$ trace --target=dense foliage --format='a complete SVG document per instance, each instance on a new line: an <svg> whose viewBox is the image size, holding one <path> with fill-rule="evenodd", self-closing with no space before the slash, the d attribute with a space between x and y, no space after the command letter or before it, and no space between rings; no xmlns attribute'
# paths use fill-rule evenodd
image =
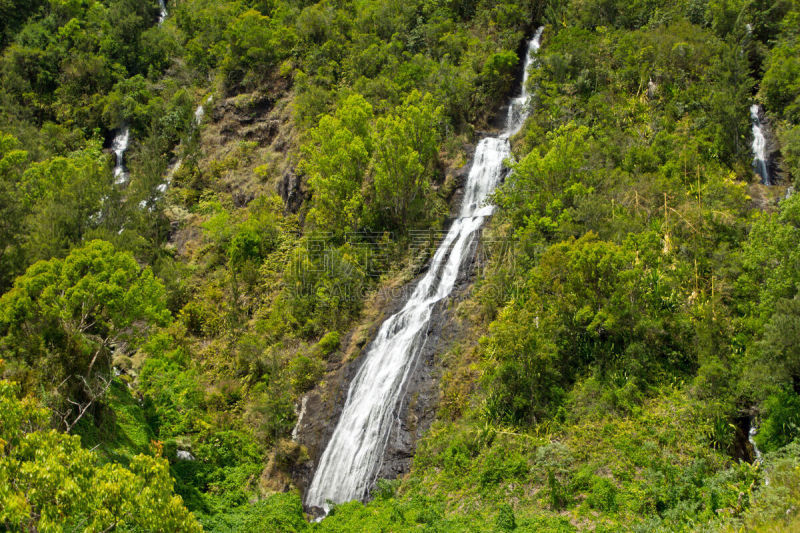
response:
<svg viewBox="0 0 800 533"><path fill-rule="evenodd" d="M463 530L574 531L787 530L798 528L800 407L800 198L786 188L800 183L800 7L796 0L633 2L595 0L447 0L396 2L381 0L169 0L163 22L157 0L0 0L0 408L0 528L14 530L248 531ZM490 247L468 296L454 312L464 333L437 362L442 369L437 422L418 446L412 471L401 480L380 482L371 502L342 504L318 525L307 522L288 473L309 457L290 437L300 396L320 386L344 358L355 357L384 310L377 291L413 280L436 242L420 246L412 235L445 227L470 150L517 85L522 45L540 23L546 30L529 79L531 117L514 140L509 176L492 199L499 207L484 236ZM756 101L765 108L779 186L761 186L751 168L749 106ZM123 158L130 180L115 180L112 139L127 127L132 141ZM764 461L757 462L747 436L752 424Z"/></svg>
<svg viewBox="0 0 800 533"><path fill-rule="evenodd" d="M134 457L128 468L112 463L100 464L96 454L81 447L80 439L48 428L49 412L29 398L18 400L15 383L2 380L0 384L0 405L3 415L0 426L0 518L5 528L14 531L61 531L66 530L101 531L201 531L198 521L184 508L181 498L172 492L173 482L165 459L142 454Z"/></svg>

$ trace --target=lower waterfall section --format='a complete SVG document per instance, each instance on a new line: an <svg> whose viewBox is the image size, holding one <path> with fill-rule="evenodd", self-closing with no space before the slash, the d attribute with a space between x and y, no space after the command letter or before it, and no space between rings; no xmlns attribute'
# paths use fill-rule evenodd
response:
<svg viewBox="0 0 800 533"><path fill-rule="evenodd" d="M472 249L486 214L466 215L454 222L436 253L428 270L401 311L393 315L381 325L377 336L368 349L360 369L351 384L339 422L323 455L306 497L308 506L324 507L327 501L341 502L365 498L374 481L392 425L396 418L395 409L409 375L426 340L428 327L434 306L451 293L462 264ZM502 162L508 155L508 150L485 152L496 143L482 142L484 152L479 144L476 160L493 161L488 176L493 183L500 180L503 170ZM486 167L482 166L470 173L487 177ZM483 187L476 187L474 193L478 195ZM465 197L465 209L470 209ZM487 210L479 207L477 211Z"/></svg>

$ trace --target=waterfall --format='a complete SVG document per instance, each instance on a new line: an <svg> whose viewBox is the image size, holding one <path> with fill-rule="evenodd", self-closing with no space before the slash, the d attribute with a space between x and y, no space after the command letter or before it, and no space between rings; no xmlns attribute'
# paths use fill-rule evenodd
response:
<svg viewBox="0 0 800 533"><path fill-rule="evenodd" d="M755 462L760 463L762 462L762 454L758 448L754 438L758 432L758 428L754 421L752 421L748 432L748 442L752 445L755 456Z"/></svg>
<svg viewBox="0 0 800 533"><path fill-rule="evenodd" d="M527 45L526 54L523 71L522 86L519 96L513 98L509 104L506 121L506 137L510 137L517 133L524 123L528 100L529 96L526 88L529 77L529 69L533 61L533 53L539 49L543 27L540 27L536 32L533 38Z"/></svg>
<svg viewBox="0 0 800 533"><path fill-rule="evenodd" d="M748 441L751 445L753 449L755 457L753 464L763 465L763 456L762 452L758 448L754 438L758 433L759 428L758 428L755 417L751 420L750 427L748 433ZM769 485L770 481L768 475L765 474L764 479L764 484Z"/></svg>
<svg viewBox="0 0 800 533"><path fill-rule="evenodd" d="M124 155L129 145L130 137L130 130L128 126L123 125L119 130L112 142L112 149L115 155L115 165L113 173L115 184L119 185L126 184L129 178L129 174L124 164ZM159 0L160 14L159 12L158 24L161 25L168 14L165 0Z"/></svg>
<svg viewBox="0 0 800 533"><path fill-rule="evenodd" d="M160 10L158 20L158 25L161 25L164 21L168 15L168 11L167 9L165 0L159 0L159 6Z"/></svg>
<svg viewBox="0 0 800 533"><path fill-rule="evenodd" d="M194 119L195 125L199 125L201 123L205 112L204 107L201 103L196 109L194 115Z"/></svg>
<svg viewBox="0 0 800 533"><path fill-rule="evenodd" d="M196 126L200 125L204 117L205 113L205 106L210 104L213 100L213 95L209 95L205 101L196 108L194 115L194 121Z"/></svg>
<svg viewBox="0 0 800 533"><path fill-rule="evenodd" d="M129 144L130 132L129 127L123 126L116 135L112 143L112 149L115 155L115 166L113 172L114 179L116 184L123 184L127 183L129 176L128 172L124 164L124 156Z"/></svg>
<svg viewBox="0 0 800 533"><path fill-rule="evenodd" d="M162 196L167 190L175 173L182 166L182 159L179 159L169 166L165 177L165 181L160 184L156 187L156 199ZM194 115L194 123L195 127L199 127L205 114L205 106L211 103L213 99L213 96L209 95L204 104L200 104L195 110ZM140 207L145 208L148 202L145 200L140 203Z"/></svg>
<svg viewBox="0 0 800 533"><path fill-rule="evenodd" d="M766 140L764 135L760 117L761 110L759 105L753 104L750 108L750 114L752 125L753 140L751 145L754 157L752 165L755 171L762 179L762 183L766 185L772 185L767 163L766 148Z"/></svg>
<svg viewBox="0 0 800 533"><path fill-rule="evenodd" d="M505 174L504 160L511 156L509 138L520 129L527 116L526 105L528 98L524 81L520 95L511 101L504 132L498 137L486 137L479 142L467 180L464 197L460 211L434 255L428 269L401 310L383 322L375 338L366 350L361 366L352 381L337 425L327 446L322 455L305 499L307 506L328 509L327 501L338 503L365 498L378 475L392 426L397 420L397 410L409 376L426 341L429 324L435 305L449 296L462 267L473 251L483 222L493 212L494 206L484 204ZM539 27L530 43L524 64L526 72L532 61L531 53L539 49L542 31Z"/></svg>
<svg viewBox="0 0 800 533"><path fill-rule="evenodd" d="M292 435L292 440L296 441L298 436L298 432L306 412L308 395L302 397L296 423L291 435Z"/></svg>

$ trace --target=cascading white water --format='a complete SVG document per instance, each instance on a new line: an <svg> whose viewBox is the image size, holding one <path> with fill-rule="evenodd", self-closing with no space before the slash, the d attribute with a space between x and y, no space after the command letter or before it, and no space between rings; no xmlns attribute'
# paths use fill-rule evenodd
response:
<svg viewBox="0 0 800 533"><path fill-rule="evenodd" d="M296 440L298 436L298 432L301 424L305 415L307 406L308 394L302 397L296 423L291 435L292 436L292 440Z"/></svg>
<svg viewBox="0 0 800 533"><path fill-rule="evenodd" d="M762 183L766 185L772 185L767 163L766 148L766 140L764 135L760 118L760 106L754 103L750 108L750 114L752 125L753 140L751 145L754 157L753 162L754 171L762 178Z"/></svg>
<svg viewBox="0 0 800 533"><path fill-rule="evenodd" d="M453 223L433 257L429 268L402 309L383 322L374 341L369 345L361 366L350 385L339 421L328 444L321 457L312 482L307 491L305 501L308 506L328 510L327 501L338 503L366 497L378 474L392 426L397 417L396 410L417 357L426 341L428 327L435 305L450 295L460 270L473 250L480 229L486 217L492 214L494 207L484 203L505 174L504 160L510 157L510 137L519 130L527 116L527 94L524 82L535 52L540 46L542 28L538 28L527 49L524 79L521 94L511 101L504 132L498 137L486 137L478 144L465 189L465 194L458 218Z"/></svg>
<svg viewBox="0 0 800 533"><path fill-rule="evenodd" d="M199 126L204 118L205 112L205 106L210 104L213 100L213 96L209 95L205 102L197 107L194 114L194 119L195 125Z"/></svg>
<svg viewBox="0 0 800 533"><path fill-rule="evenodd" d="M758 428L753 421L751 424L748 434L748 442L752 445L755 456L755 462L761 463L763 458L761 452L757 446L754 438L758 433Z"/></svg>
<svg viewBox="0 0 800 533"><path fill-rule="evenodd" d="M124 155L129 145L130 131L128 127L124 126L119 131L113 140L112 145L112 149L115 155L115 166L113 172L114 179L116 184L123 184L127 182L129 176L124 164Z"/></svg>
<svg viewBox="0 0 800 533"><path fill-rule="evenodd" d="M526 116L527 103L529 96L526 88L529 77L529 68L533 60L533 53L539 49L543 27L540 27L536 32L532 40L528 43L524 65L522 84L520 95L515 98L510 102L507 114L506 123L507 130L505 134L507 138L517 133L524 123Z"/></svg>
<svg viewBox="0 0 800 533"><path fill-rule="evenodd" d="M115 155L115 166L113 171L114 181L116 185L123 185L127 183L129 179L129 173L124 162L124 155L128 148L130 140L130 128L127 126L122 126L117 133L112 142L112 150ZM168 14L165 0L159 0L160 11L158 21L159 26L163 23ZM158 185L159 192L162 193L166 190L166 185ZM142 208L146 206L146 200L139 203Z"/></svg>
<svg viewBox="0 0 800 533"><path fill-rule="evenodd" d="M763 463L763 454L759 449L756 442L754 437L758 434L759 429L756 424L756 420L752 418L750 425L748 433L748 441L751 445L753 449L755 457L753 464L762 465ZM769 486L770 482L769 477L767 473L765 473L764 478L764 484Z"/></svg>
<svg viewBox="0 0 800 533"><path fill-rule="evenodd" d="M127 183L129 176L128 172L124 164L124 154L128 147L130 138L130 129L126 126L122 126L112 142L112 149L116 158L113 174L116 184L120 185ZM158 20L158 26L163 23L168 14L165 0L159 0L159 6L160 10Z"/></svg>
<svg viewBox="0 0 800 533"><path fill-rule="evenodd" d="M159 0L159 5L160 11L158 20L158 24L161 25L164 21L168 15L168 11L167 9L165 0Z"/></svg>

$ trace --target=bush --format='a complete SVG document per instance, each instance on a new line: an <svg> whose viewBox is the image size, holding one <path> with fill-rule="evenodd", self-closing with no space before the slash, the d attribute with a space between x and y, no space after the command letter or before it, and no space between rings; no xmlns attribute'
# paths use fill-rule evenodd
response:
<svg viewBox="0 0 800 533"><path fill-rule="evenodd" d="M800 435L800 395L788 390L784 390L767 398L764 407L765 417L758 434L755 437L756 443L762 451L767 452L773 451L785 446Z"/></svg>
<svg viewBox="0 0 800 533"><path fill-rule="evenodd" d="M298 394L304 393L314 387L319 379L324 375L325 367L325 363L317 357L301 354L293 358L289 364L289 370L291 377L291 382L294 389Z"/></svg>
<svg viewBox="0 0 800 533"><path fill-rule="evenodd" d="M608 479L603 477L595 477L591 483L591 489L586 501L589 507L606 512L616 512L617 508L617 504L616 500L617 490L616 486Z"/></svg>
<svg viewBox="0 0 800 533"><path fill-rule="evenodd" d="M332 353L340 347L341 338L339 333L335 331L331 331L324 335L316 345L321 356L326 357Z"/></svg>
<svg viewBox="0 0 800 533"><path fill-rule="evenodd" d="M570 499L568 490L558 479L552 469L548 471L547 478L547 492L550 504L550 508L555 511L561 511L567 507Z"/></svg>
<svg viewBox="0 0 800 533"><path fill-rule="evenodd" d="M513 509L509 504L503 502L499 507L496 523L497 528L503 531L510 531L516 529L517 525Z"/></svg>

